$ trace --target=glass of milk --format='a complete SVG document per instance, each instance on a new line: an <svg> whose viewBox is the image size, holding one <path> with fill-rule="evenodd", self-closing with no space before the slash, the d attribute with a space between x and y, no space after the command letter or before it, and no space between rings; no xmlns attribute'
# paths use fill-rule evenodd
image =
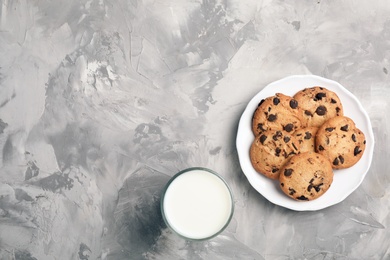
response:
<svg viewBox="0 0 390 260"><path fill-rule="evenodd" d="M180 236L190 240L205 240L214 237L223 231L229 223L233 215L234 207L232 192L225 180L218 174L210 169L198 167L193 167L181 171L172 177L164 189L161 199L161 210L163 218L168 227Z"/></svg>

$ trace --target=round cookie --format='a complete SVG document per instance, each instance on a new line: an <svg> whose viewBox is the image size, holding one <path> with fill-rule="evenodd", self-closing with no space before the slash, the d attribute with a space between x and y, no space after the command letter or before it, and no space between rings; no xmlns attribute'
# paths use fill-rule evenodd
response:
<svg viewBox="0 0 390 260"><path fill-rule="evenodd" d="M319 127L327 120L336 116L343 116L343 107L341 102L337 94L323 87L315 86L316 87L306 88L296 93L293 97L295 99L299 102L302 110L302 124L307 127L312 126Z"/></svg>
<svg viewBox="0 0 390 260"><path fill-rule="evenodd" d="M306 127L308 128L303 128L299 129L294 132L294 136L295 136L300 145L300 151L301 153L306 152L315 152L315 141L316 135L318 128L316 127Z"/></svg>
<svg viewBox="0 0 390 260"><path fill-rule="evenodd" d="M339 116L328 120L318 129L316 137L316 151L326 157L331 162L334 169L341 169L351 167L359 161L364 152L366 144L364 133L356 127L353 120L344 116Z"/></svg>
<svg viewBox="0 0 390 260"><path fill-rule="evenodd" d="M255 170L270 178L275 179L279 179L279 169L294 155L299 153L299 144L293 135L285 131L279 130L268 130L257 136L251 146L250 151L250 156L251 162Z"/></svg>
<svg viewBox="0 0 390 260"><path fill-rule="evenodd" d="M333 172L331 164L323 155L313 152L306 152L293 156L281 169L279 178L281 190L288 196L296 200L306 201L313 200L323 195L329 188L333 180Z"/></svg>
<svg viewBox="0 0 390 260"><path fill-rule="evenodd" d="M256 136L267 130L283 130L287 132L293 132L297 129L301 127L302 112L297 101L291 97L280 93L278 93L274 96L272 96L262 100L259 104L253 116L252 123L252 128L253 132Z"/></svg>

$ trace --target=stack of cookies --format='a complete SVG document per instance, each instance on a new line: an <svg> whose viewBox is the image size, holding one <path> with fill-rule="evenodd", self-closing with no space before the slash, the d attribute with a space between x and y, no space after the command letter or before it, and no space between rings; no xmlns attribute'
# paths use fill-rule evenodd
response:
<svg viewBox="0 0 390 260"><path fill-rule="evenodd" d="M250 149L251 162L255 170L269 178L279 180L282 191L293 199L306 201L318 198L328 190L333 180L334 170L351 167L359 161L363 154L366 142L364 134L357 128L353 120L344 115L342 104L337 94L323 87L316 86L301 90L292 97L279 93L262 100L254 113L252 121L252 128L255 138Z"/></svg>

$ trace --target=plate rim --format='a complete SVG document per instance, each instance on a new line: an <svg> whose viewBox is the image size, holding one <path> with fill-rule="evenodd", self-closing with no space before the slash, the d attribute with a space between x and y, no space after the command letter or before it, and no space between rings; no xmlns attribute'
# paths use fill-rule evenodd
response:
<svg viewBox="0 0 390 260"><path fill-rule="evenodd" d="M270 82L261 89L250 99L240 117L237 130L236 145L237 152L240 165L242 171L253 188L269 201L274 204L285 208L297 211L317 211L337 204L343 201L357 189L361 185L371 166L375 144L375 140L371 122L368 114L359 100L353 93L339 83L333 80L316 75L306 74L308 75L292 75ZM327 203L322 206L314 205L309 202L299 202L291 200L291 204L280 203L277 199L269 196L260 191L255 182L248 173L245 172L243 153L240 143L243 137L239 134L245 126L243 125L248 123L248 115L252 116L254 112L249 111L249 109L253 110L253 103L259 103L259 96L273 86L284 82L288 82L295 79L313 80L319 82L318 84L325 82L328 84L337 86L341 90L350 98L351 98L359 110L359 116L363 116L364 123L368 130L368 133L365 132L366 137L370 142L370 146L366 148L366 153L368 153L367 163L363 173L357 183L352 188L330 203ZM259 173L260 178L264 178L269 181L277 184L277 180L271 180L267 178ZM249 157L249 150L246 152ZM254 141L254 136L252 132L253 139Z"/></svg>

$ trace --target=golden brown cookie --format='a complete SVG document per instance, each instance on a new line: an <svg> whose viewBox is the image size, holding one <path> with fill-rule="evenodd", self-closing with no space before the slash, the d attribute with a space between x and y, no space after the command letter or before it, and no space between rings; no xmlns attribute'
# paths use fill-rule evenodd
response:
<svg viewBox="0 0 390 260"><path fill-rule="evenodd" d="M327 120L336 116L343 116L343 107L339 98L336 93L325 88L317 86L309 88L306 88L296 93L293 98L297 100L302 110L302 124L307 127L312 126L319 127Z"/></svg>
<svg viewBox="0 0 390 260"><path fill-rule="evenodd" d="M366 144L364 133L356 127L353 120L344 116L339 116L328 120L318 129L316 136L316 151L326 157L332 163L332 167L336 169L341 169L351 167L359 161L364 152Z"/></svg>
<svg viewBox="0 0 390 260"><path fill-rule="evenodd" d="M295 136L300 145L300 151L301 153L306 152L315 152L315 139L318 128L316 127L306 127L308 128L303 128L299 129L294 132L294 136Z"/></svg>
<svg viewBox="0 0 390 260"><path fill-rule="evenodd" d="M289 96L279 93L275 95L262 100L259 104L253 116L252 124L252 128L253 132L256 136L267 130L283 130L287 132L293 132L297 129L301 127L302 113L299 104L296 100Z"/></svg>
<svg viewBox="0 0 390 260"><path fill-rule="evenodd" d="M333 180L333 172L331 164L325 157L320 154L312 152L306 152L293 156L281 169L279 178L281 190L290 197L296 200L306 201L313 200L323 195L329 188Z"/></svg>
<svg viewBox="0 0 390 260"><path fill-rule="evenodd" d="M293 135L285 131L277 130L268 130L257 136L251 146L250 151L250 156L251 162L255 170L270 178L275 179L279 179L279 170L288 160L292 156L299 153L299 144Z"/></svg>

